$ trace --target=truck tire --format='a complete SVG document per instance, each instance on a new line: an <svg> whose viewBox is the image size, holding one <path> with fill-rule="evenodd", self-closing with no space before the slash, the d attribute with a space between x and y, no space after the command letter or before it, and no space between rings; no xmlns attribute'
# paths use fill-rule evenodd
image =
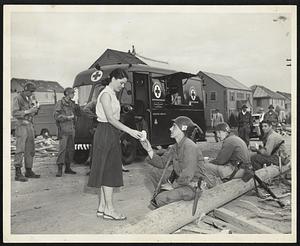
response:
<svg viewBox="0 0 300 246"><path fill-rule="evenodd" d="M75 150L74 155L74 162L78 164L82 164L86 162L88 158L89 154L89 150Z"/></svg>
<svg viewBox="0 0 300 246"><path fill-rule="evenodd" d="M136 159L137 151L137 141L132 137L126 133L122 133L121 137L120 138L121 147L122 155L122 161L124 165L127 165L131 163Z"/></svg>

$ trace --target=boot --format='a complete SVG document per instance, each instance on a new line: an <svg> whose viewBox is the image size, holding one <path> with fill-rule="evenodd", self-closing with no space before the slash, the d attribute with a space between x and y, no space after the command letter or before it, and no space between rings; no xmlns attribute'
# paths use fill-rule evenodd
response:
<svg viewBox="0 0 300 246"><path fill-rule="evenodd" d="M70 163L66 163L65 165L66 165L65 169L65 173L68 174L75 174L77 173L70 168Z"/></svg>
<svg viewBox="0 0 300 246"><path fill-rule="evenodd" d="M61 177L62 175L62 171L63 165L62 164L58 164L58 171L56 175L56 177Z"/></svg>
<svg viewBox="0 0 300 246"><path fill-rule="evenodd" d="M25 177L30 178L40 178L40 175L35 174L32 170L31 168L26 168Z"/></svg>
<svg viewBox="0 0 300 246"><path fill-rule="evenodd" d="M25 177L23 175L21 171L21 168L20 167L16 167L16 171L15 178L16 181L25 182L29 180Z"/></svg>

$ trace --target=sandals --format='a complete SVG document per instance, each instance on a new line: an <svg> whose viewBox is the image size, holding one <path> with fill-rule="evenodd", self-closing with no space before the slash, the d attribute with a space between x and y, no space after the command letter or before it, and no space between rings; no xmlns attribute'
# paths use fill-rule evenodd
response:
<svg viewBox="0 0 300 246"><path fill-rule="evenodd" d="M104 214L104 212L97 210L96 215L98 217L102 217Z"/></svg>
<svg viewBox="0 0 300 246"><path fill-rule="evenodd" d="M114 217L114 216L103 213L103 218L109 220L126 220L127 219L126 216L122 215L121 215L118 217Z"/></svg>

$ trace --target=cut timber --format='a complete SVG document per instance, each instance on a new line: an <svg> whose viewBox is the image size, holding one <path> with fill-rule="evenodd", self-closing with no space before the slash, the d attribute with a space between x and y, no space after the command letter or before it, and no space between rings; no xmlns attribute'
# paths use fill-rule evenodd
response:
<svg viewBox="0 0 300 246"><path fill-rule="evenodd" d="M252 178L246 183L239 179L234 179L226 183L222 184L208 190L204 190L198 202L197 211L193 217L192 214L193 201L180 201L169 204L147 213L143 219L134 225L126 225L117 229L120 234L167 234L172 233L187 224L195 220L203 214L206 214L216 208L220 207L254 188L254 183ZM279 175L279 170L278 166L270 166L256 171L256 174L264 181ZM284 172L290 169L290 163L289 165L283 166L283 172ZM114 233L113 231L108 230L104 233Z"/></svg>
<svg viewBox="0 0 300 246"><path fill-rule="evenodd" d="M245 217L237 214L227 209L224 208L214 209L214 215L219 218L225 221L234 225L235 226L243 228L249 234L280 234L280 232L256 222Z"/></svg>
<svg viewBox="0 0 300 246"><path fill-rule="evenodd" d="M203 222L213 226L213 225L219 228L220 229L224 230L228 229L234 233L236 233L241 234L246 232L240 228L226 222L222 220L209 216L205 216L200 220Z"/></svg>

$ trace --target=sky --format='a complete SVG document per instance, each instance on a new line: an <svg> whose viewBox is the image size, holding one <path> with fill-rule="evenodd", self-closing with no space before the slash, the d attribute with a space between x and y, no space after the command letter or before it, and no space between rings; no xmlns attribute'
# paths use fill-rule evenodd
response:
<svg viewBox="0 0 300 246"><path fill-rule="evenodd" d="M168 62L168 67L178 70L195 73L203 71L231 76L247 86L262 85L274 91L291 92L291 68L286 60L292 57L291 41L295 37L292 29L292 16L290 11L277 9L262 11L247 11L246 5L238 11L222 7L213 7L206 9L200 6L191 8L185 7L174 8L170 7L159 7L154 10L147 6L136 8L134 6L110 7L106 10L102 7L86 8L75 8L67 7L63 9L53 7L36 9L27 7L26 11L10 11L10 18L9 39L11 60L11 77L57 81L64 87L72 86L75 76L80 72L86 69L108 48L126 52L134 45L137 53L145 57ZM159 62L155 66L162 66Z"/></svg>

